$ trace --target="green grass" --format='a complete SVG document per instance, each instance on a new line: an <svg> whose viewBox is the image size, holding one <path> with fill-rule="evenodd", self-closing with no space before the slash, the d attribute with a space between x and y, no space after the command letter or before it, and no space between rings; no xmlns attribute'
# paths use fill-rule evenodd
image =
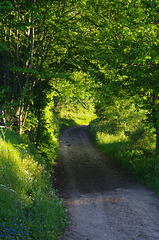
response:
<svg viewBox="0 0 159 240"><path fill-rule="evenodd" d="M97 119L91 122L89 127L90 133L97 147L101 149L105 153L112 159L121 167L133 178L152 189L159 195L159 164L155 156L155 138L154 129L148 128L145 122L141 121L145 118L144 112L133 112L135 113L131 113L131 117L125 118L124 114L120 118L116 119L105 120Z"/></svg>
<svg viewBox="0 0 159 240"><path fill-rule="evenodd" d="M13 132L2 130L0 136L0 213L1 217L0 224L0 239L56 239L63 233L67 220L67 215L62 201L57 197L50 181L50 176L43 160L35 148L26 137L22 136L22 137Z"/></svg>

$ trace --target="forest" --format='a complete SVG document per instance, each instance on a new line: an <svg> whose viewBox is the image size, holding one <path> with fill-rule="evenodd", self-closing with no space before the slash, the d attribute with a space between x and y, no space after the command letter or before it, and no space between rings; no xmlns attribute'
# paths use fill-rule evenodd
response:
<svg viewBox="0 0 159 240"><path fill-rule="evenodd" d="M1 203L0 212L6 210L0 223L0 239L4 239L8 236L14 240L14 232L19 231L19 239L55 239L62 233L67 220L63 204L51 188L49 177L54 161L58 155L59 139L60 132L63 127L84 124L89 124L90 134L95 144L104 152L124 168L126 172L158 193L159 189L159 56L159 0L153 0L60 0L0 0L0 7L0 142L1 146L0 153L0 190L8 199L8 205L15 198L15 207L9 210L5 204L6 197L0 199ZM45 211L45 223L42 215L38 219L36 209L46 207L46 203L57 211L57 225L63 218L62 225L53 228L51 232L40 229L35 232L32 228L32 219L29 213L29 208L34 218L38 229L38 220L42 224L44 229L49 226L51 216ZM17 225L24 222L23 228L13 231L13 218ZM9 149L15 153L15 158L11 160L12 154ZM47 201L53 198L53 204ZM15 210L18 217L14 218ZM10 214L10 220L5 216ZM22 174L16 175L16 171ZM27 184L25 178L29 179ZM18 209L22 210L21 214Z"/></svg>

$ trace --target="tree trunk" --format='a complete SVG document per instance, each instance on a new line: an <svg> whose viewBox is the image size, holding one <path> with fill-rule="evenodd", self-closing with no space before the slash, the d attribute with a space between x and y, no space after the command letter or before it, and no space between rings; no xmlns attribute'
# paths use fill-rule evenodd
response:
<svg viewBox="0 0 159 240"><path fill-rule="evenodd" d="M23 107L20 108L19 117L19 133L21 136L23 129L23 119L22 115L23 111Z"/></svg>
<svg viewBox="0 0 159 240"><path fill-rule="evenodd" d="M37 148L38 146L40 141L41 133L41 112L39 107L38 112L38 120L37 133L36 146Z"/></svg>
<svg viewBox="0 0 159 240"><path fill-rule="evenodd" d="M30 73L28 73L28 74L25 85L24 89L21 94L22 99L21 104L20 110L19 113L19 133L21 136L23 129L23 118L24 104L25 92L28 86L30 77ZM31 46L30 61L30 69L34 68L33 67L33 59L34 43L34 36L35 38L34 33L35 35L34 30L34 26L32 29L32 35ZM32 25L34 23L34 19L32 17L31 23L32 21ZM32 2L35 4L35 1ZM25 121L25 118L24 119Z"/></svg>
<svg viewBox="0 0 159 240"><path fill-rule="evenodd" d="M156 156L159 157L159 127L157 124L156 131Z"/></svg>

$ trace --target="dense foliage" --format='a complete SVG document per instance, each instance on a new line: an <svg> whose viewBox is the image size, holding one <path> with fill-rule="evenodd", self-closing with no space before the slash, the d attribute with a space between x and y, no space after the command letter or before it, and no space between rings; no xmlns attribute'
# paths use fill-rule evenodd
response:
<svg viewBox="0 0 159 240"><path fill-rule="evenodd" d="M5 124L11 128L17 129L20 133L24 132L28 115L35 118L31 131L37 132L36 139L37 144L40 135L42 114L47 104L47 99L48 93L52 87L57 101L57 95L62 100L69 95L74 95L74 98L78 96L77 92L71 90L74 86L73 82L77 80L73 78L74 73L81 72L87 75L90 86L93 85L94 89L89 88L89 92L94 93L97 112L100 116L107 114L102 111L107 108L107 105L115 105L116 97L122 99L133 99L134 103L140 108L147 110L148 121L156 130L156 155L158 151L159 144L158 113L158 65L159 61L157 52L158 48L158 1L154 0L107 1L101 0L89 1L85 0L81 1L55 1L51 0L47 1L32 0L26 1L4 0L0 2L1 21L0 26L1 30L0 34L1 70L1 92L0 105L2 105ZM77 82L81 93L88 92L87 83L85 88L80 88L80 82ZM70 84L70 91L68 95L68 82ZM61 87L56 88L60 81Z"/></svg>
<svg viewBox="0 0 159 240"><path fill-rule="evenodd" d="M98 101L97 108L99 115L105 117L107 114L107 110L103 111L107 106L118 107L118 100L122 99L126 101L126 99L131 99L138 109L143 109L147 110L147 116L148 124L155 128L156 134L156 154L158 154L159 137L158 124L159 97L158 72L158 56L157 52L158 46L158 5L157 1L137 1L100 1L95 5L91 4L98 16L99 31L97 33L96 38L98 41L98 48L96 48L96 53L93 55L100 66L99 71L91 74L96 78L96 80L99 86L97 93ZM100 77L102 73L104 75Z"/></svg>

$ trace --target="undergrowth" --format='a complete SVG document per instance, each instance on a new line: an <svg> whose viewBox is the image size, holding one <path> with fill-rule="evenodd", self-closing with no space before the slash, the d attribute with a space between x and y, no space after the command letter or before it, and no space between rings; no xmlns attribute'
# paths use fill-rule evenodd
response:
<svg viewBox="0 0 159 240"><path fill-rule="evenodd" d="M39 154L34 146L30 143L26 137L22 137L13 132L2 130L0 136L0 213L1 217L0 224L0 239L42 239L55 240L63 233L67 220L67 215L63 203L56 195L51 183L49 174L45 165L44 161Z"/></svg>
<svg viewBox="0 0 159 240"><path fill-rule="evenodd" d="M98 148L99 148L105 153L127 172L133 178L152 189L159 194L159 164L155 156L155 132L153 128L148 128L145 122L145 114L142 112L133 111L127 116L122 114L117 118L112 118L105 120L101 119L97 119L92 121L89 126L90 134Z"/></svg>
<svg viewBox="0 0 159 240"><path fill-rule="evenodd" d="M43 115L41 119L41 133L39 138L38 139L38 150L39 152L45 160L45 162L49 171L52 171L52 167L54 162L58 155L59 149L59 139L60 131L59 120L53 113L53 104L51 103L46 106L44 112L43 110Z"/></svg>

